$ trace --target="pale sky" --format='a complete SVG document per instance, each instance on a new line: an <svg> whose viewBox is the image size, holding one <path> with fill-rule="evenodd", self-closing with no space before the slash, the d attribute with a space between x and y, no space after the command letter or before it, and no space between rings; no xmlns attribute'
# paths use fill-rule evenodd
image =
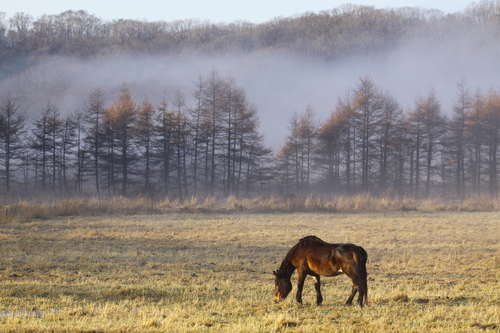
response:
<svg viewBox="0 0 500 333"><path fill-rule="evenodd" d="M3 0L0 6L0 12L5 12L9 18L16 13L21 12L32 15L36 18L44 14L58 14L67 10L84 10L106 21L110 21L114 19L128 19L154 21L167 21L191 19L209 20L214 23L224 22L229 23L241 20L257 23L265 22L276 17L286 17L307 12L318 12L335 8L343 4L348 3L373 6L377 8L414 7L420 7L430 9L438 9L446 13L452 13L461 11L474 1L470 0L334 0L198 0L143 0L135 1L123 0L119 1L99 0L82 0L78 1L70 0Z"/></svg>

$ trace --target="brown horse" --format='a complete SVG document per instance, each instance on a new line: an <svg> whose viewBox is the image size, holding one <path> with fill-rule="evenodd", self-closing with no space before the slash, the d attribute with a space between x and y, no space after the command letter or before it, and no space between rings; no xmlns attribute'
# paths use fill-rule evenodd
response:
<svg viewBox="0 0 500 333"><path fill-rule="evenodd" d="M363 307L363 299L367 300L367 276L366 269L367 253L362 247L351 244L334 244L328 243L315 236L309 236L301 239L288 253L283 261L279 270L273 272L275 276L275 283L274 300L277 302L284 300L292 290L291 277L296 268L298 273L298 287L296 297L297 303L302 303L302 292L305 279L307 275L311 275L315 281L315 287L317 298L316 302L319 306L323 300L320 289L320 275L329 277L339 275L344 273L352 280L353 286L351 294L345 303L350 306L355 295L359 290L358 304Z"/></svg>

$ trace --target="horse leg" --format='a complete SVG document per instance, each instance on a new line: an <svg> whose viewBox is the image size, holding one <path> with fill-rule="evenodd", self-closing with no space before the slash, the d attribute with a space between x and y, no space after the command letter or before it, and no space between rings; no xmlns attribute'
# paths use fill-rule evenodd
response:
<svg viewBox="0 0 500 333"><path fill-rule="evenodd" d="M302 293L306 275L303 271L304 270L299 270L297 271L298 275L298 283L297 288L296 301L300 304L302 304Z"/></svg>
<svg viewBox="0 0 500 333"><path fill-rule="evenodd" d="M344 273L351 279L353 285L351 293L349 297L346 302L346 305L352 305L352 302L356 294L359 290L359 294L357 302L362 307L363 299L367 292L366 282L366 278L364 279L355 269L351 269L355 266L351 265L348 267L343 268Z"/></svg>
<svg viewBox="0 0 500 333"><path fill-rule="evenodd" d="M364 289L365 288L359 288L360 290L359 289L359 294L357 302L361 308L363 305L363 299L366 293Z"/></svg>
<svg viewBox="0 0 500 333"><path fill-rule="evenodd" d="M350 306L351 304L352 306L352 301L358 290L358 287L355 285L353 285L352 289L351 294L347 300L345 304Z"/></svg>
<svg viewBox="0 0 500 333"><path fill-rule="evenodd" d="M313 276L313 277L315 281L314 287L315 287L317 299L317 305L321 305L323 300L323 299L320 288L321 286L320 277L318 274L317 276Z"/></svg>

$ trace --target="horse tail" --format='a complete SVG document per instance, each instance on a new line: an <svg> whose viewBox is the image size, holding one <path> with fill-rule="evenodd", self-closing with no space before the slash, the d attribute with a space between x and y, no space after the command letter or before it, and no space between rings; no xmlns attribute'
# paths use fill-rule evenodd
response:
<svg viewBox="0 0 500 333"><path fill-rule="evenodd" d="M355 260L357 264L358 272L360 281L359 282L363 289L364 295L363 294L366 304L368 301L368 293L367 278L366 263L368 259L368 255L366 251L361 247L357 246L356 252L356 256L357 258Z"/></svg>

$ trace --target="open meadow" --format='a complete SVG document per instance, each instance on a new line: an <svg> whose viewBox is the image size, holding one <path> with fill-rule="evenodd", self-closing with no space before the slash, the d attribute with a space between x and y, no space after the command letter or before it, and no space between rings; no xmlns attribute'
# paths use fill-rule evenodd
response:
<svg viewBox="0 0 500 333"><path fill-rule="evenodd" d="M84 217L59 217L0 223L0 332L349 332L479 332L500 330L500 212L389 212L358 213L165 214L151 215L119 215ZM368 254L368 307L344 306L352 285L345 275L322 279L323 306L316 306L312 278L306 280L302 305L295 304L296 274L291 278L295 288L284 302L275 305L272 299L274 278L272 274L290 248L302 237L313 234L329 242L351 242L364 247Z"/></svg>

